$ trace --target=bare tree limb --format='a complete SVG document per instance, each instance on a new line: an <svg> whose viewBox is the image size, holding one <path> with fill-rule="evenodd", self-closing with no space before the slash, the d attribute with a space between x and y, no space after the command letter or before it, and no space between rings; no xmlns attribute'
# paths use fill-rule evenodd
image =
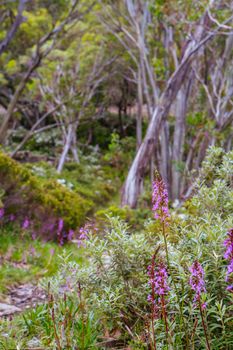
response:
<svg viewBox="0 0 233 350"><path fill-rule="evenodd" d="M23 12L25 8L26 4L28 0L19 0L18 11L18 12L13 24L12 25L5 38L0 43L0 55L6 50L9 44L12 40L19 27L24 20L25 22L25 18L23 16Z"/></svg>

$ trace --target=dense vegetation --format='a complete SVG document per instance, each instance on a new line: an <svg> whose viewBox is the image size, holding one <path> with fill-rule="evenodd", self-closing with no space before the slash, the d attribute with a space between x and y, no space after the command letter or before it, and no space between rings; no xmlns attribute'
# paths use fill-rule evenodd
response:
<svg viewBox="0 0 233 350"><path fill-rule="evenodd" d="M233 350L233 147L233 38L232 1L118 0L13 0L0 2L0 349L52 349L61 350L108 349L186 349Z"/></svg>

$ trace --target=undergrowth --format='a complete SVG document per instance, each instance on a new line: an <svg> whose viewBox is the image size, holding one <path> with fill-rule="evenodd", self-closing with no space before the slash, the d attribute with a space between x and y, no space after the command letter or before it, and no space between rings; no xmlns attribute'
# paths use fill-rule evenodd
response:
<svg viewBox="0 0 233 350"><path fill-rule="evenodd" d="M13 320L15 326L19 331L8 337L1 337L2 346L9 350L9 343L19 346L28 346L33 339L41 348L58 349L122 348L135 349L194 349L229 350L233 348L232 264L233 254L233 247L231 243L233 223L232 217L233 201L232 175L233 151L226 154L220 149L212 148L208 154L199 178L194 187L193 197L182 207L172 210L168 209L167 194L163 182L155 180L153 191L153 205L154 219L151 214L145 221L144 228L136 231L120 218L113 215L108 216L109 226L97 231L87 224L83 229L80 243L85 254L85 261L77 261L72 255L62 254L57 272L51 276L45 276L39 284L47 291L47 302ZM9 325L9 320L2 324L3 334ZM124 211L119 211L120 215L125 215Z"/></svg>

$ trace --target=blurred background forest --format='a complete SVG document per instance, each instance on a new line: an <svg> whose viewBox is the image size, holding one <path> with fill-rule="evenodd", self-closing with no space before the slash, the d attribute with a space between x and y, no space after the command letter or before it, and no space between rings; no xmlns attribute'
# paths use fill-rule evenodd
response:
<svg viewBox="0 0 233 350"><path fill-rule="evenodd" d="M134 231L148 233L143 226L150 216L152 182L160 175L168 191L169 207L173 210L187 211L193 217L185 223L198 222L197 217L207 209L209 224L214 222L212 215L219 213L222 236L229 226L226 221L233 210L232 197L233 93L233 2L229 0L178 0L0 0L0 226L1 276L0 295L5 303L11 285L29 282L53 275L57 271L62 247L73 240L80 250L68 244L67 262L71 251L73 261L80 262L83 256L81 241L90 227L78 231L84 224L96 226L94 231L103 230L112 219L115 232L127 232L125 228L114 221L117 217L127 222ZM174 235L170 242L178 242L176 228L185 226L177 223L178 217L174 220L176 227L170 230ZM116 234L116 242L123 246L126 233L124 237ZM215 349L220 349L217 337L222 340L220 332L216 338ZM142 249L135 235L135 250ZM210 236L208 243L218 242L216 236ZM150 259L151 245L147 252ZM193 348L186 342L186 349ZM201 349L201 343L194 348ZM201 185L208 186L202 191Z"/></svg>
<svg viewBox="0 0 233 350"><path fill-rule="evenodd" d="M104 154L107 161L117 168L122 167L121 180L125 181L121 201L123 205L136 206L139 197L143 192L144 177L152 176L155 166L168 186L171 201L185 199L192 190L192 181L197 174L209 146L222 146L227 152L232 146L232 122L233 118L232 101L233 84L232 69L232 56L233 38L231 25L232 7L231 1L214 2L210 7L207 1L192 2L188 1L56 1L22 1L1 1L0 92L1 118L0 139L2 146L13 158L26 160L36 154L39 159L50 160L60 174L67 162L80 163L82 156L96 152L96 156Z"/></svg>

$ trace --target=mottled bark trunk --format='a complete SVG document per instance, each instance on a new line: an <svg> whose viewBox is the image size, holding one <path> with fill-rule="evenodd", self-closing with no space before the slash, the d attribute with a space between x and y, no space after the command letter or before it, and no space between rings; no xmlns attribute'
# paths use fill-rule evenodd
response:
<svg viewBox="0 0 233 350"><path fill-rule="evenodd" d="M73 156L74 160L76 163L80 163L80 161L78 153L77 136L77 127L76 125L74 129L73 127L72 138L71 149Z"/></svg>
<svg viewBox="0 0 233 350"><path fill-rule="evenodd" d="M58 173L61 173L63 169L66 159L68 153L71 146L73 134L72 126L70 125L69 124L65 142L65 143L62 154L61 155L58 165L57 170Z"/></svg>
<svg viewBox="0 0 233 350"><path fill-rule="evenodd" d="M132 208L136 208L138 196L141 192L142 183L145 171L151 159L151 156L154 150L155 142L157 138L162 118L163 119L166 117L170 107L170 103L166 102L166 106L160 104L156 108L153 115L148 127L146 135L139 149L133 162L127 177L125 184L123 188L122 197L122 205L128 205Z"/></svg>
<svg viewBox="0 0 233 350"><path fill-rule="evenodd" d="M139 67L138 74L138 89L137 106L137 110L136 129L136 138L137 148L138 150L140 146L142 141L142 115L143 101L142 82L141 71Z"/></svg>
<svg viewBox="0 0 233 350"><path fill-rule="evenodd" d="M199 147L197 156L195 164L195 168L198 169L199 169L204 158L206 153L207 148L209 147L210 139L208 132L206 132L202 141Z"/></svg>
<svg viewBox="0 0 233 350"><path fill-rule="evenodd" d="M170 180L169 182L170 175L169 177L170 169L170 160L169 141L169 126L167 122L166 121L161 129L160 138L160 149L161 151L160 156L159 171L162 177L166 184L167 184L169 193L170 193L170 187L169 189Z"/></svg>
<svg viewBox="0 0 233 350"><path fill-rule="evenodd" d="M182 173L181 171L183 158L183 152L185 137L185 122L188 104L189 94L190 94L191 86L193 78L193 75L191 75L186 83L182 87L178 93L176 103L176 119L174 133L172 153L172 164L171 175L172 179L171 188L171 196L172 200L179 199L181 191L181 187Z"/></svg>
<svg viewBox="0 0 233 350"><path fill-rule="evenodd" d="M144 175L149 163L156 144L158 141L158 136L160 131L161 123L166 120L169 110L183 83L191 66L192 59L198 51L213 35L208 35L202 42L201 40L206 30L205 22L207 17L204 15L202 23L198 27L193 37L193 40L188 41L183 57L182 62L168 81L165 89L156 107L147 129L146 135L139 149L128 173L122 192L122 205L127 205L132 208L136 208L138 197L141 192L140 190Z"/></svg>

